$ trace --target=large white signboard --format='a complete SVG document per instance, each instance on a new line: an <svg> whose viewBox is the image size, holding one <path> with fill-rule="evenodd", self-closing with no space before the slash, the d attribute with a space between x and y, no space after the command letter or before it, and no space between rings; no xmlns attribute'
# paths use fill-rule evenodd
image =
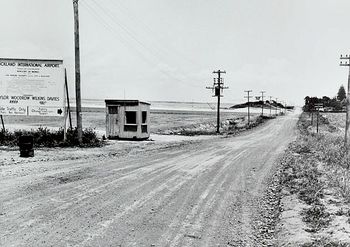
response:
<svg viewBox="0 0 350 247"><path fill-rule="evenodd" d="M0 58L0 115L21 115L44 116L64 116L64 75L63 60L38 60L16 59L4 59Z"/></svg>

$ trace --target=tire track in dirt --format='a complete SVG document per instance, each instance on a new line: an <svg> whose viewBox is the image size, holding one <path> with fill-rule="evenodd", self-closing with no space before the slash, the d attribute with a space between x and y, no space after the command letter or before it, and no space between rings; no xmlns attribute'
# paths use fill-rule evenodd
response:
<svg viewBox="0 0 350 247"><path fill-rule="evenodd" d="M201 238L200 233L201 228L201 224L206 213L213 205L214 202L217 197L217 187L221 188L230 174L225 172L227 167L232 164L231 162L236 160L244 154L246 150L243 150L236 155L231 161L227 161L227 157L221 160L220 160L219 164L224 164L217 172L211 180L211 182L204 187L202 193L198 197L198 201L194 202L196 204L183 220L182 218L181 224L177 224L178 229L174 232L173 227L171 237L165 236L161 236L167 241L171 243L169 246L187 246L185 240L185 243L182 242L186 236L193 239ZM164 245L161 242L160 246Z"/></svg>
<svg viewBox="0 0 350 247"><path fill-rule="evenodd" d="M137 186L131 190L129 190L125 193L131 193L138 188L143 187L155 180L164 181L165 178L165 182L167 178L163 173L154 178L150 179L147 177L145 178L145 182L140 184L138 184L136 183ZM161 171L167 171L167 173L165 174L171 175L174 171L179 169L179 166L175 167L174 165L170 166L167 164L166 164L162 166L169 167ZM110 182L107 184L102 185L103 187L110 186L114 183L115 183L119 180L115 180L111 182ZM84 196L85 192L82 196L81 194L81 200L83 200L88 199ZM78 206L81 208L82 208L86 207L85 203ZM77 209L76 209L70 214L72 214L72 218L76 212ZM165 185L173 181L171 180L169 180ZM162 176L163 180L159 180L160 176ZM73 202L68 205L71 206L72 206ZM175 179L179 178L179 176L173 179L175 180ZM57 211L60 211L61 207L60 209L59 207ZM179 159L180 163L182 162L181 158L180 160ZM41 200L44 202L46 199ZM150 175L154 175L152 172ZM77 204L77 200L75 203L73 204ZM185 166L186 164L182 165ZM89 201L86 202L89 203ZM67 209L69 208L67 207L66 207ZM50 212L51 214L53 213L51 212ZM60 227L59 230L61 230ZM72 188L75 189L77 188Z"/></svg>
<svg viewBox="0 0 350 247"><path fill-rule="evenodd" d="M102 225L106 228L118 219L131 212L140 208L150 201L156 201L164 203L168 199L166 198L171 198L174 193L184 186L183 185L192 179L199 174L202 170L206 168L206 163L211 164L212 162L216 162L223 157L216 154L211 154L214 158L205 160L197 159L198 163L197 165L193 165L193 164L186 161L174 168L177 172L172 171L173 177L168 177L165 175L162 179L158 178L153 179L155 180L168 181L160 185L155 189L154 189L148 194L135 202L132 206L127 208L122 212L114 216L112 221L108 221L108 224ZM187 172L197 168L201 163L201 168L196 172ZM102 235L103 231L94 236ZM152 204L155 209L158 205ZM134 190L133 193L140 194ZM92 238L89 238L89 242ZM142 185L138 187L143 187ZM179 175L179 171L181 171Z"/></svg>

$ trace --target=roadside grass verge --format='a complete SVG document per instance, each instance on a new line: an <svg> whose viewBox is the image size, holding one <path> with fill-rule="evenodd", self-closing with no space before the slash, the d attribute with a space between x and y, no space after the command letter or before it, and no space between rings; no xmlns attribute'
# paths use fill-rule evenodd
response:
<svg viewBox="0 0 350 247"><path fill-rule="evenodd" d="M250 124L248 126L247 120L243 117L236 118L232 119L228 119L222 122L220 128L220 136L225 134L230 135L234 135L246 130L256 127L261 124L270 119L274 119L276 117L262 116L258 116L252 119ZM217 135L216 128L216 123L202 123L199 124L181 127L166 131L161 134L180 135L188 136L205 135Z"/></svg>
<svg viewBox="0 0 350 247"><path fill-rule="evenodd" d="M334 241L331 235L327 235L327 230L332 224L333 217L342 216L347 217L347 224L350 224L350 210L341 208L336 213L330 209L338 205L330 206L328 200L325 195L329 196L329 191L336 191L336 196L339 196L346 206L350 201L350 155L347 147L344 147L342 135L335 126L332 126L326 117L320 115L320 123L321 133L316 134L314 128L311 124L311 120L307 113L302 113L297 124L300 133L296 141L291 144L285 154L281 161L282 168L281 182L281 186L292 195L296 195L303 202L305 206L300 216L307 226L304 230L312 234L313 238L313 242L304 244L301 246L350 246L348 242L345 243Z"/></svg>
<svg viewBox="0 0 350 247"><path fill-rule="evenodd" d="M334 241L329 239L325 237L315 239L312 243L306 243L300 246L303 247L347 247L350 246L346 243L342 243L338 241Z"/></svg>
<svg viewBox="0 0 350 247"><path fill-rule="evenodd" d="M324 182L322 179L322 175L318 168L318 162L313 155L308 144L310 140L303 138L301 138L291 145L288 151L280 163L282 163L281 184L291 194L296 194L299 199L309 206L302 212L303 221L307 223L308 227L307 232L316 232L323 228L327 227L329 223L329 216L322 204L321 200L324 196Z"/></svg>
<svg viewBox="0 0 350 247"><path fill-rule="evenodd" d="M95 131L91 128L85 129L83 131L82 145L79 145L76 128L68 130L66 136L66 141L64 141L64 131L61 127L59 130L52 130L42 127L37 128L39 129L25 130L17 130L13 132L8 131L8 130L0 132L0 145L5 146L18 146L19 137L27 135L33 136L34 142L34 147L73 147L77 146L86 147L99 147L103 145L103 140L99 139Z"/></svg>

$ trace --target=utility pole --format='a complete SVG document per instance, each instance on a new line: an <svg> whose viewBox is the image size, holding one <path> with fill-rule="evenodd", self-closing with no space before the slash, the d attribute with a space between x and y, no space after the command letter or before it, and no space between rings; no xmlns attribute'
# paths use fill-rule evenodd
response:
<svg viewBox="0 0 350 247"><path fill-rule="evenodd" d="M77 128L78 140L79 144L82 144L82 123L81 102L81 95L80 74L80 56L79 35L79 22L78 1L80 0L73 0L74 14L74 25L75 47L75 77L76 99L76 108Z"/></svg>
<svg viewBox="0 0 350 247"><path fill-rule="evenodd" d="M248 127L250 124L250 98L253 96L250 96L250 92L252 92L252 90L245 90L244 92L248 93L246 94L248 95L244 97L247 98L248 110Z"/></svg>
<svg viewBox="0 0 350 247"><path fill-rule="evenodd" d="M346 60L344 64L341 60L340 65L341 66L347 66L349 67L348 82L348 86L346 102L346 118L345 133L345 137L344 142L346 146L349 138L349 134L350 116L350 56L348 55L347 54L344 58L341 54L340 59L342 60Z"/></svg>
<svg viewBox="0 0 350 247"><path fill-rule="evenodd" d="M272 107L272 96L269 96L270 101L269 99L270 109L270 118L272 114L271 115Z"/></svg>
<svg viewBox="0 0 350 247"><path fill-rule="evenodd" d="M278 105L278 100L277 102L278 98L274 98L277 100L275 101L276 103L275 113L277 117Z"/></svg>
<svg viewBox="0 0 350 247"><path fill-rule="evenodd" d="M280 114L284 113L283 112L283 101L281 101Z"/></svg>
<svg viewBox="0 0 350 247"><path fill-rule="evenodd" d="M262 99L262 115L263 117L263 113L264 101L264 93L267 91L261 91L262 97L261 95Z"/></svg>
<svg viewBox="0 0 350 247"><path fill-rule="evenodd" d="M285 104L285 115L287 112L287 106L286 102L284 102Z"/></svg>
<svg viewBox="0 0 350 247"><path fill-rule="evenodd" d="M217 133L220 133L220 98L224 96L222 94L221 96L221 91L223 91L223 89L227 89L229 87L224 87L223 78L221 78L221 74L225 74L227 72L219 70L212 73L217 74L218 74L218 77L214 79L213 87L207 87L205 88L214 90L215 94L213 97L218 97L217 106Z"/></svg>

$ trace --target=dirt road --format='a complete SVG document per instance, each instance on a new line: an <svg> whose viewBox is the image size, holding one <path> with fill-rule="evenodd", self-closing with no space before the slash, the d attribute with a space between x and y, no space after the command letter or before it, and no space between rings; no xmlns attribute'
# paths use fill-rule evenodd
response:
<svg viewBox="0 0 350 247"><path fill-rule="evenodd" d="M111 147L104 154L95 149L88 153L82 153L73 158L61 153L60 149L39 151L37 160L5 162L0 166L0 246L256 246L256 238L253 226L257 205L275 165L275 161L295 135L296 114L291 114L268 122L262 126L235 137L203 139L198 141L182 142L168 146L154 144L150 145L133 145L130 152L111 155Z"/></svg>

